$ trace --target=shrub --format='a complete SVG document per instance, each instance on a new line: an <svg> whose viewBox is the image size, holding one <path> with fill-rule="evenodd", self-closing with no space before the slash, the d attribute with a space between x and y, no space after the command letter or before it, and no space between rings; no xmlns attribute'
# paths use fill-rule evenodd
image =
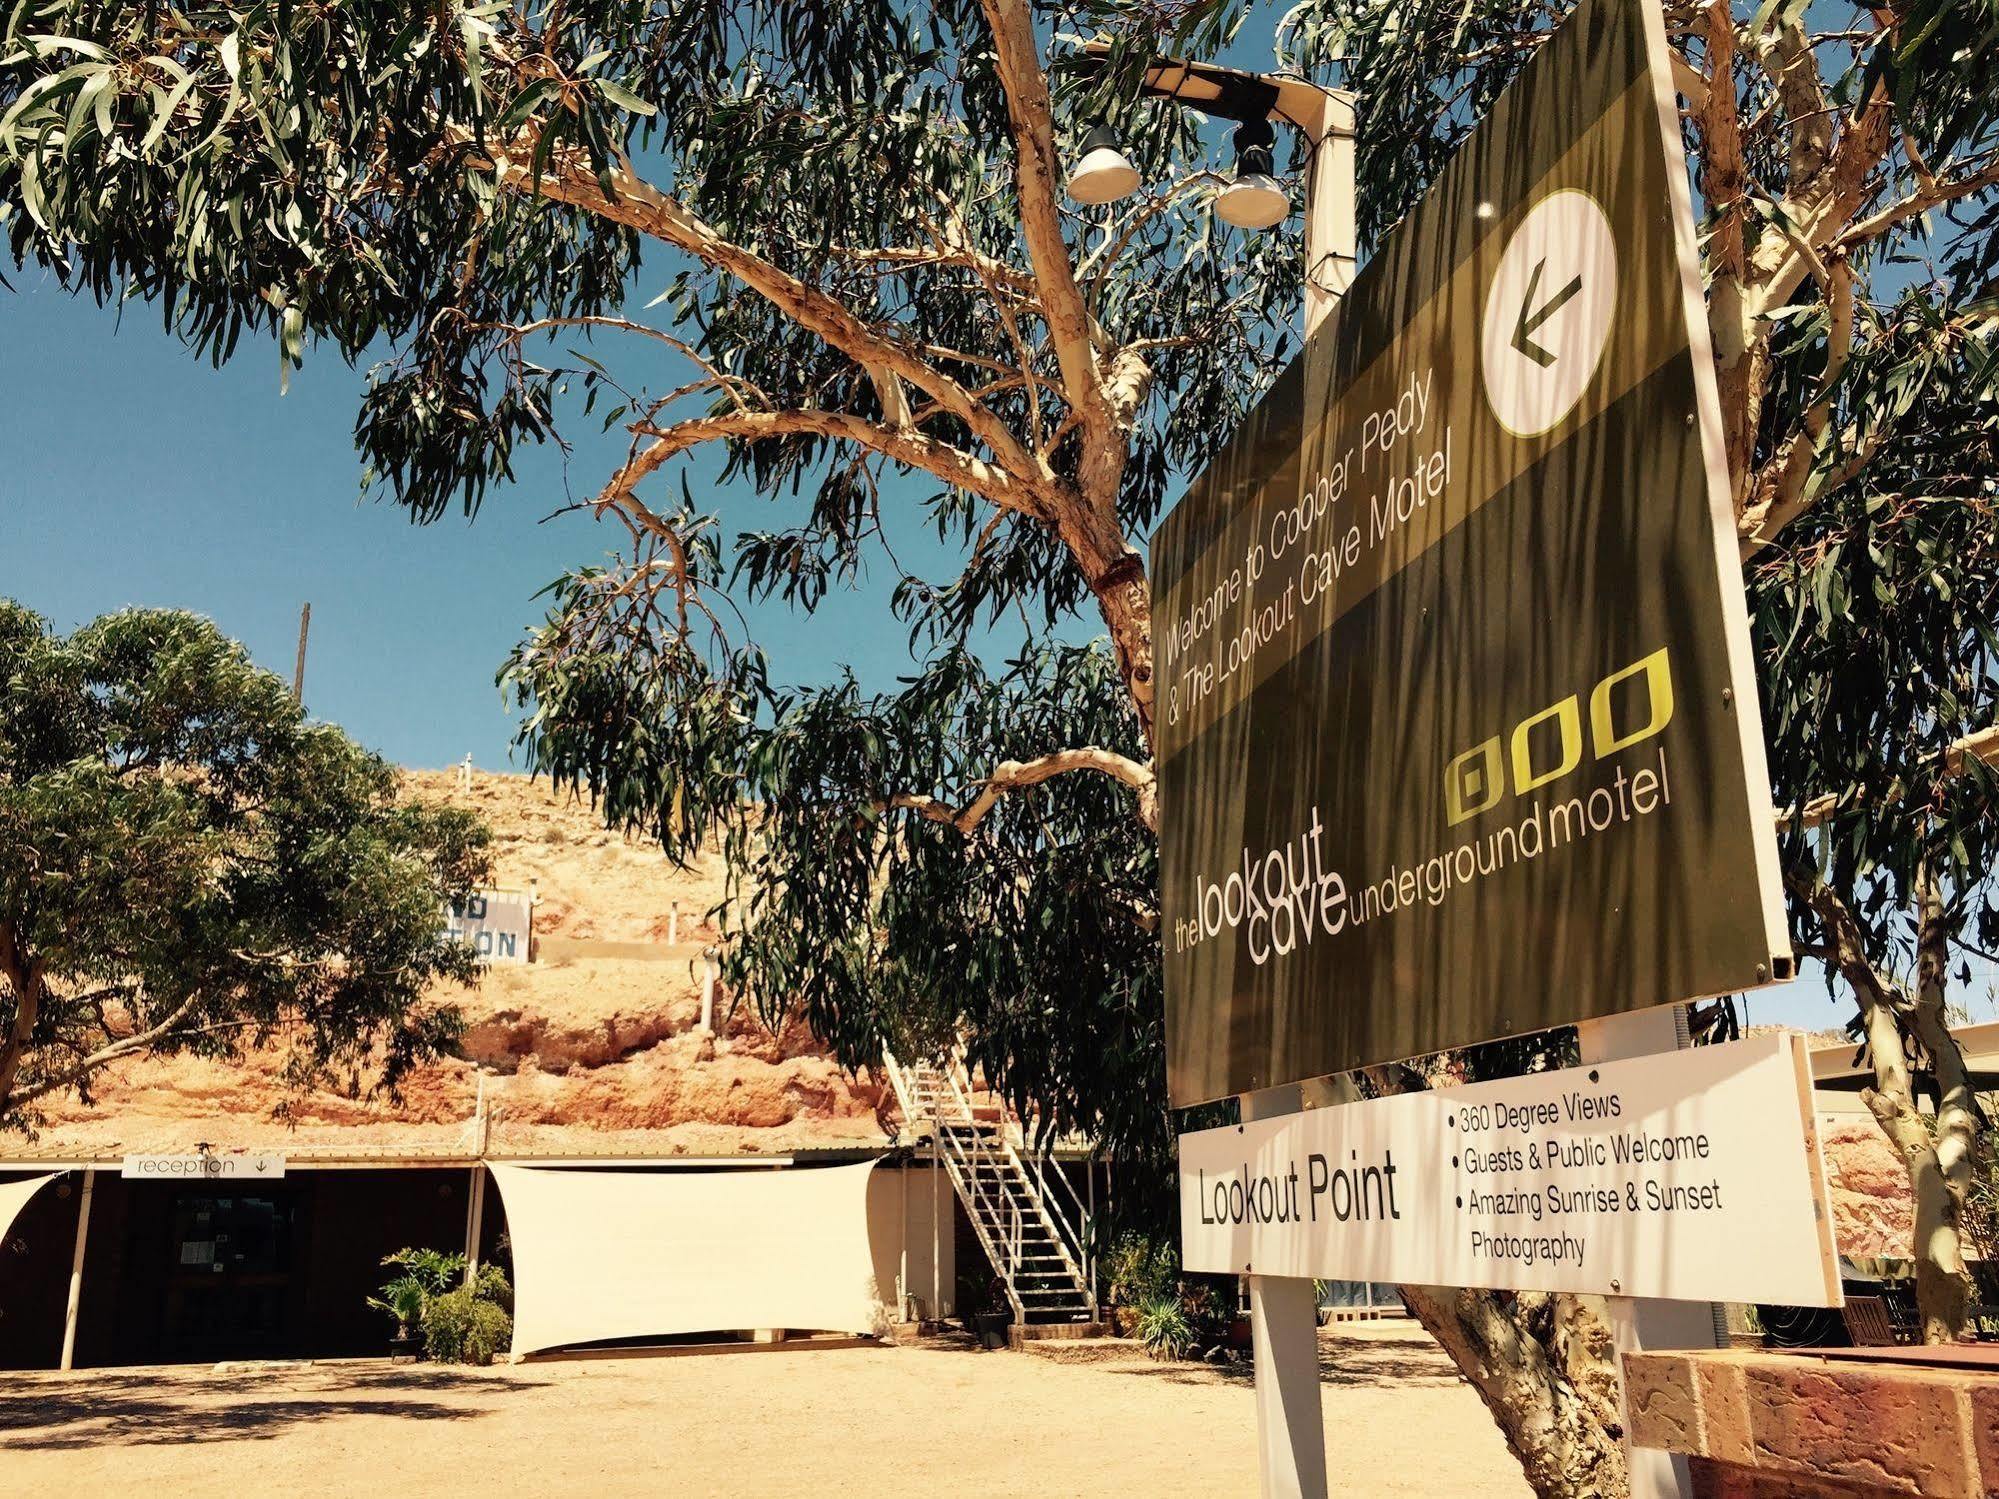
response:
<svg viewBox="0 0 1999 1499"><path fill-rule="evenodd" d="M1186 1358L1196 1342L1194 1328L1177 1295L1170 1293L1144 1301L1138 1308L1137 1331L1149 1354L1156 1358L1176 1360Z"/></svg>
<svg viewBox="0 0 1999 1499"><path fill-rule="evenodd" d="M1115 1306L1135 1308L1147 1302L1170 1296L1176 1287L1177 1262L1174 1244L1168 1239L1154 1239L1137 1232L1128 1231L1118 1237L1105 1255L1104 1266L1109 1298Z"/></svg>
<svg viewBox="0 0 1999 1499"><path fill-rule="evenodd" d="M431 1361L485 1365L511 1342L512 1320L506 1309L493 1300L482 1298L477 1288L464 1287L429 1298L421 1319L427 1356Z"/></svg>
<svg viewBox="0 0 1999 1499"><path fill-rule="evenodd" d="M476 1298L496 1305L511 1314L514 1305L513 1292L506 1273L498 1264L486 1263L478 1267L473 1288Z"/></svg>
<svg viewBox="0 0 1999 1499"><path fill-rule="evenodd" d="M399 1268L403 1272L385 1284L380 1297L369 1298L369 1304L395 1316L400 1334L421 1327L426 1357L434 1361L486 1364L511 1342L513 1292L505 1271L491 1262L479 1266L471 1286L464 1286L465 1258L462 1254L435 1250L405 1248L385 1258L382 1264Z"/></svg>
<svg viewBox="0 0 1999 1499"><path fill-rule="evenodd" d="M1180 1304L1189 1326L1191 1346L1198 1349L1213 1350L1226 1342L1229 1326L1235 1317L1239 1292L1234 1278L1209 1275L1191 1275L1184 1278L1179 1287Z"/></svg>

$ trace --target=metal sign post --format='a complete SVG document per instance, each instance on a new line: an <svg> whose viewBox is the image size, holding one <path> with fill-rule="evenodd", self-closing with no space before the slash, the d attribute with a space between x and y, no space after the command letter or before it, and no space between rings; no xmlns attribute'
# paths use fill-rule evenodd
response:
<svg viewBox="0 0 1999 1499"><path fill-rule="evenodd" d="M1715 1308L1713 1302L1613 1296L1606 1303L1617 1357L1643 1349L1709 1348L1717 1346ZM1686 1014L1683 1005L1581 1023L1577 1028L1581 1061L1587 1063L1661 1054L1687 1047ZM1623 1426L1630 1499L1689 1499L1693 1492L1689 1468L1685 1456L1634 1446L1628 1437L1632 1425L1627 1411ZM1623 1382L1619 1379L1620 1403L1624 1400Z"/></svg>
<svg viewBox="0 0 1999 1499"><path fill-rule="evenodd" d="M1253 1265L1248 1275L1261 1494L1267 1499L1324 1499L1327 1493L1327 1469L1322 1412L1315 1288L1313 1278L1256 1274ZM1240 1103L1244 1122L1299 1113L1302 1106L1301 1089L1295 1085L1242 1096Z"/></svg>

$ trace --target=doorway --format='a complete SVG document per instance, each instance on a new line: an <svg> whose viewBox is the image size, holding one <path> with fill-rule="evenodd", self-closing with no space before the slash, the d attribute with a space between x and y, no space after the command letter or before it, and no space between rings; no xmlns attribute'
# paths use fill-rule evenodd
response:
<svg viewBox="0 0 1999 1499"><path fill-rule="evenodd" d="M299 1232L298 1194L286 1192L233 1193L209 1188L176 1194L167 1244L163 1330L166 1358L177 1361L280 1356L289 1351L289 1320Z"/></svg>

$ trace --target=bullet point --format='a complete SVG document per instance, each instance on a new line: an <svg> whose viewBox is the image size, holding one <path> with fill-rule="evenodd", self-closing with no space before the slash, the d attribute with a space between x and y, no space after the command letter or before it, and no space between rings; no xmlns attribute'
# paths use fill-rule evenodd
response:
<svg viewBox="0 0 1999 1499"><path fill-rule="evenodd" d="M1455 1128L1455 1118L1454 1113L1450 1114L1447 1114L1447 1126Z"/></svg>
<svg viewBox="0 0 1999 1499"><path fill-rule="evenodd" d="M1459 1196L1455 1199L1457 1207L1461 1209L1463 1206L1463 1200L1462 1196Z"/></svg>
<svg viewBox="0 0 1999 1499"><path fill-rule="evenodd" d="M1452 1159L1452 1164L1455 1169L1459 1166L1459 1158L1454 1155Z"/></svg>

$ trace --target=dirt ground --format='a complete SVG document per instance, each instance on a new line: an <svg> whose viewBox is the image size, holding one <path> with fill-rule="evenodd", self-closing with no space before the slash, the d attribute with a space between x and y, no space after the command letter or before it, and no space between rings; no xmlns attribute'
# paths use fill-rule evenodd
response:
<svg viewBox="0 0 1999 1499"><path fill-rule="evenodd" d="M154 1498L281 1494L563 1499L624 1495L895 1496L1210 1496L1255 1493L1257 1478L1249 1371L1155 1364L1120 1347L1078 1346L1065 1358L979 1351L956 1339L914 1346L607 1359L478 1370L357 1363L238 1375L191 1368L10 1375L0 1385L0 1493L18 1499L86 1494ZM1322 1346L1325 1428L1334 1494L1514 1497L1528 1492L1480 1402L1420 1331L1400 1324L1328 1335Z"/></svg>

